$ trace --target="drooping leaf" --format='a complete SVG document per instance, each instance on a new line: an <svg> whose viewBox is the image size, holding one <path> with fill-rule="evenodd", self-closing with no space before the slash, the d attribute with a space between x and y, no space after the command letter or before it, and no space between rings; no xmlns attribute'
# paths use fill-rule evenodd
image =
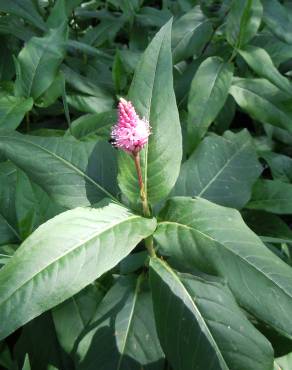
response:
<svg viewBox="0 0 292 370"><path fill-rule="evenodd" d="M253 79L235 78L230 89L230 93L241 108L245 111L253 118L263 123L268 123L287 130L287 131L292 132L292 117L290 105L291 105L291 97L288 95L280 91L277 87L273 85L265 79Z"/></svg>
<svg viewBox="0 0 292 370"><path fill-rule="evenodd" d="M0 98L0 129L16 129L21 122L26 112L30 111L33 105L33 101L31 98L25 99L17 97L9 96L4 96Z"/></svg>
<svg viewBox="0 0 292 370"><path fill-rule="evenodd" d="M183 163L179 177L172 194L183 196L199 196L219 204L236 208L241 208L247 203L251 196L252 186L259 176L261 172L261 167L259 163L254 149L252 145L250 136L245 130L240 133L236 134L229 132L224 137L214 136L205 138L188 160Z"/></svg>
<svg viewBox="0 0 292 370"><path fill-rule="evenodd" d="M278 70L274 65L268 53L263 49L252 45L248 45L243 49L239 50L240 54L251 68L256 72L258 76L265 78L275 85L280 89L287 93L287 94L292 95L292 86L289 80L281 74Z"/></svg>
<svg viewBox="0 0 292 370"><path fill-rule="evenodd" d="M288 156L281 154L265 151L267 152L261 152L260 155L268 164L271 170L274 179L278 179L285 182L292 182L292 159Z"/></svg>
<svg viewBox="0 0 292 370"><path fill-rule="evenodd" d="M263 16L263 20L270 30L273 33L281 40L289 44L292 44L292 22L284 7L280 3L278 0L261 0L264 8Z"/></svg>
<svg viewBox="0 0 292 370"><path fill-rule="evenodd" d="M233 66L216 57L210 57L203 62L196 73L191 85L188 102L188 110L189 114L188 119L190 140L192 144L190 150L193 150L205 134L208 128L222 108L228 96L228 92L232 81L233 73Z"/></svg>
<svg viewBox="0 0 292 370"><path fill-rule="evenodd" d="M148 198L151 203L155 203L167 196L176 181L179 171L182 154L182 145L180 125L173 87L171 52L171 21L169 21L156 35L142 56L136 70L134 78L129 93L129 97L140 116L145 118L149 121L152 128L152 133L149 138L149 144L141 151L142 167L143 177ZM139 188L133 160L128 154L119 152L119 184L123 192L132 202L136 202L139 198Z"/></svg>
<svg viewBox="0 0 292 370"><path fill-rule="evenodd" d="M88 326L92 318L96 311L97 307L102 299L104 294L98 285L91 284L76 295L70 298L52 310L52 315L58 340L65 352L69 354L76 349L75 346L81 334Z"/></svg>
<svg viewBox="0 0 292 370"><path fill-rule="evenodd" d="M270 344L249 322L237 305L228 288L212 278L206 276L202 277L185 274L177 274L164 262L155 257L151 261L150 278L153 295L153 300L156 323L160 341L169 361L175 369L187 370L192 369L224 370L233 369L242 370L251 369L271 370L273 366L273 351Z"/></svg>
<svg viewBox="0 0 292 370"><path fill-rule="evenodd" d="M239 213L235 210L216 205L200 198L192 199L185 197L178 197L170 200L160 216L160 222L154 236L161 248L161 252L172 257L178 262L183 263L185 267L195 268L224 277L228 283L239 304L261 320L267 323L276 330L289 338L292 338L292 325L288 325L288 314L292 308L292 268L276 257L244 223Z"/></svg>
<svg viewBox="0 0 292 370"><path fill-rule="evenodd" d="M248 43L256 34L261 22L262 12L263 14L263 8L260 0L237 0L232 2L231 9L227 17L226 31L226 35L228 42L236 48L239 48Z"/></svg>
<svg viewBox="0 0 292 370"><path fill-rule="evenodd" d="M145 219L132 213L125 208L114 204L110 204L100 209L78 208L62 213L41 226L29 237L23 243L11 259L0 271L0 287L1 291L0 310L1 325L0 330L0 339L4 338L18 328L35 317L55 306L77 293L104 273L112 268L121 260L144 238L148 236L154 231L156 223L154 219Z"/></svg>
<svg viewBox="0 0 292 370"><path fill-rule="evenodd" d="M20 52L16 60L16 65L17 75L15 83L15 92L16 96L31 97L38 99L52 83L57 75L59 67L65 56L65 45L67 37L67 25L64 23L58 28L50 30L44 37L33 37Z"/></svg>
<svg viewBox="0 0 292 370"><path fill-rule="evenodd" d="M37 11L32 1L30 0L0 0L0 11L11 14L24 19L39 29L44 31L48 28L40 15Z"/></svg>
<svg viewBox="0 0 292 370"><path fill-rule="evenodd" d="M42 137L23 135L15 132L5 131L1 131L0 136L0 152L2 152L13 162L19 167L37 184L41 187L58 203L68 208L95 203L106 197L114 198L117 189L116 180L116 154L114 149L106 142L99 140L92 140L84 142L78 142L75 138L51 137Z"/></svg>
<svg viewBox="0 0 292 370"><path fill-rule="evenodd" d="M213 30L212 25L209 19L205 17L198 5L182 16L173 24L172 41L173 56L174 64L184 59L186 59L200 53L205 45L209 40L212 34Z"/></svg>
<svg viewBox="0 0 292 370"><path fill-rule="evenodd" d="M255 185L253 189L252 198L246 207L253 209L257 209L278 214L292 214L292 184L286 183L279 180L258 180Z"/></svg>
<svg viewBox="0 0 292 370"><path fill-rule="evenodd" d="M154 320L151 295L146 283L144 275L140 275L137 280L135 276L128 276L120 277L113 287L109 291L99 306L96 313L91 322L91 329L81 340L79 344L77 354L79 359L78 364L78 369L83 370L92 370L97 368L101 370L120 370L124 369L139 370L142 368L146 370L163 370L164 366L164 356L157 337ZM96 348L102 348L105 350L96 352Z"/></svg>

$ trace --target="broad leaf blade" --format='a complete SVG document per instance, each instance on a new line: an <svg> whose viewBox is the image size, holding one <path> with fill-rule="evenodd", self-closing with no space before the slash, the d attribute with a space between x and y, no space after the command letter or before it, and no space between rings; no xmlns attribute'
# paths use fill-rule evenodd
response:
<svg viewBox="0 0 292 370"><path fill-rule="evenodd" d="M226 34L228 42L236 48L240 48L251 40L256 34L261 22L262 12L263 14L263 8L260 0L237 0L232 2L232 6L227 18L226 30Z"/></svg>
<svg viewBox="0 0 292 370"><path fill-rule="evenodd" d="M280 90L265 79L253 79L235 78L230 89L230 93L241 108L245 111L253 118L263 123L267 123L287 130L292 133L292 117L290 105L291 105L291 97Z"/></svg>
<svg viewBox="0 0 292 370"><path fill-rule="evenodd" d="M206 369L210 370L229 369L245 370L249 368L255 370L271 370L273 362L273 350L269 343L248 321L234 300L228 289L219 283L216 279L176 273L164 262L156 258L151 260L150 267L150 279L152 288L155 317L159 336L162 346L168 358L175 369L187 370L192 369Z"/></svg>
<svg viewBox="0 0 292 370"><path fill-rule="evenodd" d="M129 97L140 116L148 119L152 128L152 133L149 138L149 143L141 152L143 177L149 201L153 204L166 197L172 188L178 176L182 154L182 144L180 124L173 88L171 46L171 21L169 21L156 35L144 53L136 69L135 75L129 93ZM127 153L120 153L119 162L119 183L121 188L124 193L132 202L136 202L139 198L139 188L133 159Z"/></svg>
<svg viewBox="0 0 292 370"><path fill-rule="evenodd" d="M192 82L189 95L188 104L188 110L189 114L188 118L189 132L191 144L191 151L194 149L200 140L205 134L208 128L214 120L222 108L228 96L228 92L231 85L233 74L233 66L217 57L209 57L200 66Z"/></svg>
<svg viewBox="0 0 292 370"><path fill-rule="evenodd" d="M263 210L274 213L279 214L292 214L292 184L285 183L279 180L258 180L253 189L252 200L248 203L247 207L253 209Z"/></svg>
<svg viewBox="0 0 292 370"><path fill-rule="evenodd" d="M101 275L112 268L130 252L141 240L149 235L154 231L156 223L154 219L146 219L130 213L126 208L113 204L100 209L78 208L62 213L41 226L25 241L10 260L0 271L0 287L1 291L0 308L1 325L0 332L0 338L4 338L25 323L74 295Z"/></svg>
<svg viewBox="0 0 292 370"><path fill-rule="evenodd" d="M27 99L20 98L11 96L4 96L0 98L0 129L16 129L21 122L26 112L30 111L33 105L33 101L31 98Z"/></svg>
<svg viewBox="0 0 292 370"><path fill-rule="evenodd" d="M33 97L35 100L42 95L50 86L53 82L57 75L59 67L65 56L65 45L67 38L67 24L63 23L59 28L53 29L44 37L35 37L31 38L25 47L20 52L16 61L17 76L15 83L15 96Z"/></svg>
<svg viewBox="0 0 292 370"><path fill-rule="evenodd" d="M265 247L261 241L244 223L240 215L237 211L214 204L200 198L192 199L185 197L178 197L170 200L161 214L162 220L159 224L154 236L161 247L162 252L173 257L176 261L192 268L196 267L207 272L225 277L231 289L240 304L250 312L286 336L292 339L292 324L289 326L289 313L292 309L292 269Z"/></svg>
<svg viewBox="0 0 292 370"><path fill-rule="evenodd" d="M36 137L3 130L0 133L0 151L19 167L36 183L41 187L58 203L68 208L73 208L82 205L87 205L95 203L99 201L105 197L114 198L117 188L116 181L116 153L109 143L98 140L92 140L84 142L79 142L73 138L51 137Z"/></svg>
<svg viewBox="0 0 292 370"><path fill-rule="evenodd" d="M240 54L251 68L261 77L265 78L275 85L280 89L290 95L292 94L292 86L289 80L282 75L281 74L274 65L272 60L268 53L263 49L252 45L248 45L243 49L239 50Z"/></svg>
<svg viewBox="0 0 292 370"><path fill-rule="evenodd" d="M259 163L254 149L252 145L250 136L245 130L235 135L230 132L223 137L215 136L205 138L188 160L182 164L180 175L173 191L172 195L189 196L199 196L219 204L236 208L241 208L247 203L251 196L252 186L259 176L261 172L261 167Z"/></svg>
<svg viewBox="0 0 292 370"><path fill-rule="evenodd" d="M78 369L83 370L93 370L97 369L104 370L121 370L125 369L140 370L141 368L149 370L162 370L164 367L164 356L157 337L153 313L151 294L147 286L144 275L140 275L138 279L134 276L128 276L120 277L113 287L109 291L104 298L90 324L91 329L81 340L79 344L77 354L79 359L78 364ZM104 350L96 352L96 348L102 348Z"/></svg>

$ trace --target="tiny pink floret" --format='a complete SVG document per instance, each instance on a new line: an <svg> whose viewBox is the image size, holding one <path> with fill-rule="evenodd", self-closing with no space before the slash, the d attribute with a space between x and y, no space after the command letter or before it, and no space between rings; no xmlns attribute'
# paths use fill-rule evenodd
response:
<svg viewBox="0 0 292 370"><path fill-rule="evenodd" d="M118 121L116 125L112 129L111 136L113 140L113 145L116 147L133 154L137 153L147 144L150 133L150 126L148 121L144 118L141 119L136 112L131 102L121 98L118 105Z"/></svg>

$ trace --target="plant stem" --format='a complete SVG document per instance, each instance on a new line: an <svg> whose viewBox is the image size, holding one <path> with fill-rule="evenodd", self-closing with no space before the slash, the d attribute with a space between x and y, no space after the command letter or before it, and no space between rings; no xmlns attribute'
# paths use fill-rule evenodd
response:
<svg viewBox="0 0 292 370"><path fill-rule="evenodd" d="M138 177L138 181L140 190L140 196L142 204L143 210L143 215L150 218L151 214L150 209L148 203L147 197L147 193L145 192L145 188L141 169L140 158L139 152L135 153L133 153L133 156L137 173ZM147 249L149 254L151 257L155 257L156 255L153 243L153 238L154 237L150 236L145 239L145 245Z"/></svg>

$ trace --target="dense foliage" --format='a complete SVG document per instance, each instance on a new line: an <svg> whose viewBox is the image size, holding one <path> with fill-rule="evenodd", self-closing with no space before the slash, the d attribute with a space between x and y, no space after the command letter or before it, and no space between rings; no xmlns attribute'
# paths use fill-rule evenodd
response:
<svg viewBox="0 0 292 370"><path fill-rule="evenodd" d="M0 341L0 364L4 369L45 370L292 370L292 233L291 228L292 198L292 3L288 1L261 0L0 0ZM111 127L117 122L117 103L120 97L130 100L139 115L149 121L152 129L148 144L140 151L143 187L139 186L133 155L113 147L110 138Z"/></svg>

